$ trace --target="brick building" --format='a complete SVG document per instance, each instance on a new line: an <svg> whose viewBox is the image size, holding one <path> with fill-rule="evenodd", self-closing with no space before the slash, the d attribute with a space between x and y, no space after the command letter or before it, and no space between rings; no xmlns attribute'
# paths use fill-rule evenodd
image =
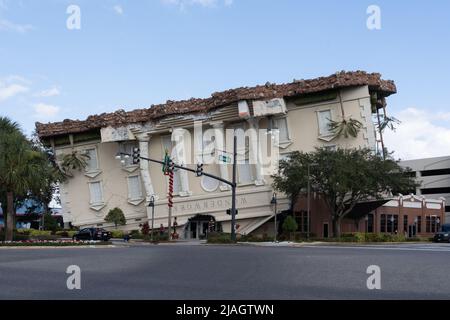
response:
<svg viewBox="0 0 450 320"><path fill-rule="evenodd" d="M445 199L429 199L422 196L411 195L405 196L401 195L390 200L380 200L368 201L357 205L341 223L341 232L393 233L406 234L410 236L416 235L420 237L430 237L439 229L440 224L444 222L445 212ZM333 233L332 226L332 220L327 206L321 195L313 193L311 197L310 232L313 237L326 238L331 237ZM295 217L299 226L298 232L308 233L308 228L307 201L306 197L301 197L294 208Z"/></svg>

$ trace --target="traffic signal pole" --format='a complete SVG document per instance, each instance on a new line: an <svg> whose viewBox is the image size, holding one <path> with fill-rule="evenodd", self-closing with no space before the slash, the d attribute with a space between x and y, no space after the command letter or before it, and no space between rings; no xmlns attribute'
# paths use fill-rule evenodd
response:
<svg viewBox="0 0 450 320"><path fill-rule="evenodd" d="M170 166L169 172L171 172L173 178L173 171L175 168L187 171L194 173L198 176L206 176L224 183L230 186L232 191L232 197L231 220L231 240L236 242L236 206L237 168L237 137L234 132L233 143L233 169L232 167L233 174L232 181L229 181L217 176L201 171L201 174L199 174L199 170L192 169L182 166L176 165L172 162ZM159 164L163 166L167 166L167 163L164 161L157 160L140 156L139 149L133 151L133 155L126 153L120 152L119 155L132 156L133 158L133 162L143 160ZM171 231L171 227L172 209L170 201L169 204L169 215L168 219L169 227L169 242L171 237L170 233Z"/></svg>
<svg viewBox="0 0 450 320"><path fill-rule="evenodd" d="M232 182L231 186L232 190L232 198L231 219L231 239L234 243L236 240L236 227L235 229L236 223L236 185L237 153L237 137L235 133L234 135L233 152L233 167Z"/></svg>

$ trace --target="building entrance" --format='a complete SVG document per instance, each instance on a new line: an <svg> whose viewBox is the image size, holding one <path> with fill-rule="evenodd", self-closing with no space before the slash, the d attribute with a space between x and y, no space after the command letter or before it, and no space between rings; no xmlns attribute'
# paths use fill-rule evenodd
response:
<svg viewBox="0 0 450 320"><path fill-rule="evenodd" d="M188 222L185 226L184 235L185 233L185 239L197 240L201 240L206 239L209 232L221 232L221 226L220 222L216 222L214 216L208 215L196 215L188 220Z"/></svg>

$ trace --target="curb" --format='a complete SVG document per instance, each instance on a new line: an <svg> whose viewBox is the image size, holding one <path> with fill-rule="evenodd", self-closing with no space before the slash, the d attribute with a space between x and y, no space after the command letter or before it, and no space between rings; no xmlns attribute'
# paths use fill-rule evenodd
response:
<svg viewBox="0 0 450 320"><path fill-rule="evenodd" d="M110 248L115 248L118 246L114 245L88 245L84 246L0 246L0 250L10 250L15 249L13 250L21 249L25 250L36 249L89 249Z"/></svg>

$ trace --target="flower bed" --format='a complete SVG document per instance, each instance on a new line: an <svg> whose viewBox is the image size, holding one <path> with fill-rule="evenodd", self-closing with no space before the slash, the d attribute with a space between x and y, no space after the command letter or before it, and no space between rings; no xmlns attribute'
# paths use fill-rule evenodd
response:
<svg viewBox="0 0 450 320"><path fill-rule="evenodd" d="M83 241L61 240L56 241L50 240L25 240L23 241L16 241L0 242L0 247L37 247L41 246L54 247L52 246L59 247L79 246L102 245L108 245L112 242L96 241Z"/></svg>

